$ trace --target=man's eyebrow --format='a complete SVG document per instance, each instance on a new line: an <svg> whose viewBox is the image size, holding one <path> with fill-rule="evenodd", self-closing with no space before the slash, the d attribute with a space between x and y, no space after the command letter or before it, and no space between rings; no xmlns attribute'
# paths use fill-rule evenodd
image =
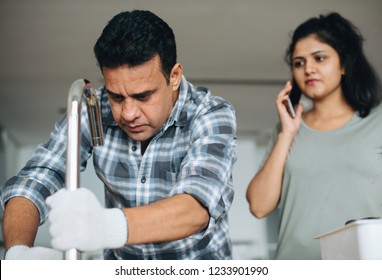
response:
<svg viewBox="0 0 382 280"><path fill-rule="evenodd" d="M106 88L106 92L111 95L121 95L118 93L112 92L112 91Z"/></svg>
<svg viewBox="0 0 382 280"><path fill-rule="evenodd" d="M154 89L151 89L153 90L146 90L142 92L136 93L131 94L132 97L143 97L148 96L156 92L158 90Z"/></svg>
<svg viewBox="0 0 382 280"><path fill-rule="evenodd" d="M135 93L130 94L130 96L135 97L142 97L150 95L156 92L157 90L155 89L151 89L153 90L146 90L141 92ZM116 93L106 88L106 92L111 95L121 95L120 93Z"/></svg>

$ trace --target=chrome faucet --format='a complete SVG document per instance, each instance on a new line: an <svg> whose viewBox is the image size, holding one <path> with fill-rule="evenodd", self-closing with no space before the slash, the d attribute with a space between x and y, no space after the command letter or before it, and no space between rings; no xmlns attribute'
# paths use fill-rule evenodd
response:
<svg viewBox="0 0 382 280"><path fill-rule="evenodd" d="M67 138L66 171L66 178L65 176L66 188L69 190L75 190L79 188L80 176L79 161L80 163L80 138L81 134L80 130L81 118L81 110L82 96L85 96L89 122L89 126L92 139L92 145L95 146L103 145L103 139L100 108L99 105L95 90L90 82L85 79L79 79L74 81L69 90L67 102ZM76 248L66 250L64 258L68 260L73 260L80 259L80 254Z"/></svg>

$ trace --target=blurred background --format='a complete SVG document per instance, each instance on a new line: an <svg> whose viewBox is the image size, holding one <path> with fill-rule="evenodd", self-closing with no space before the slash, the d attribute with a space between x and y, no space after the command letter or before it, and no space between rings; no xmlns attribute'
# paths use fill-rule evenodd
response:
<svg viewBox="0 0 382 280"><path fill-rule="evenodd" d="M25 164L38 144L46 141L55 123L66 109L66 98L71 83L78 78L87 78L99 87L103 82L92 49L103 28L114 15L122 11L134 9L151 10L167 22L174 31L178 48L178 61L183 64L185 75L192 83L210 88L213 94L221 96L231 102L236 107L238 127L238 160L234 170L235 199L229 215L234 255L234 259L272 259L277 241L277 211L266 219L259 220L250 215L245 197L245 191L263 156L270 132L277 121L274 100L278 92L290 77L289 69L284 60L284 54L289 42L289 36L296 26L310 17L336 10L357 25L365 38L365 51L378 73L382 76L382 41L381 37L382 23L382 0L281 0L195 0L191 1L143 0L68 0L64 1L44 0L0 0L0 180L1 185ZM92 189L103 200L102 185L95 176L90 163L85 173L81 175L81 185ZM45 224L39 230L36 245L50 246L50 238ZM85 257L90 258L101 258L100 254L95 253Z"/></svg>

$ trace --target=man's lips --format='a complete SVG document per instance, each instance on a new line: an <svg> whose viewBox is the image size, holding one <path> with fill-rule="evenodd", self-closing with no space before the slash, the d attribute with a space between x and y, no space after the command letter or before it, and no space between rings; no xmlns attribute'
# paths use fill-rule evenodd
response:
<svg viewBox="0 0 382 280"><path fill-rule="evenodd" d="M144 125L135 125L133 126L129 125L125 125L125 127L128 131L135 132L140 132L144 129Z"/></svg>

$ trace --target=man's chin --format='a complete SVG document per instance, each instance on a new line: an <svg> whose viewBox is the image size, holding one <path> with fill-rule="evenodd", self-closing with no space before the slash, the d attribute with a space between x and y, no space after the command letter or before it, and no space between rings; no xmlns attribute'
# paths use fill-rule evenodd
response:
<svg viewBox="0 0 382 280"><path fill-rule="evenodd" d="M148 133L140 132L138 133L126 132L129 138L135 141L140 142L144 142L149 140L153 137L152 136L147 134Z"/></svg>

